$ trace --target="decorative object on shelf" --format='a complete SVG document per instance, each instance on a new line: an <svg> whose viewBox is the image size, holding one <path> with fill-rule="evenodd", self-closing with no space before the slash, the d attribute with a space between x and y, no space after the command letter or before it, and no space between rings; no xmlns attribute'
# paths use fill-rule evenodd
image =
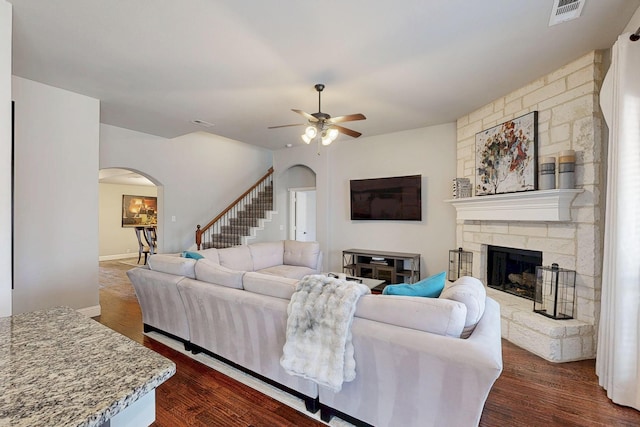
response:
<svg viewBox="0 0 640 427"><path fill-rule="evenodd" d="M449 263L448 280L452 282L463 276L472 276L473 252L465 251L461 247L457 249L449 251Z"/></svg>
<svg viewBox="0 0 640 427"><path fill-rule="evenodd" d="M536 278L534 302L534 312L544 315L553 319L572 319L573 317L575 294L575 271L566 269L559 268L558 264L554 263L550 266L538 266L536 269Z"/></svg>
<svg viewBox="0 0 640 427"><path fill-rule="evenodd" d="M537 110L476 134L476 195L485 195L517 192L535 190L537 178Z"/></svg>
<svg viewBox="0 0 640 427"><path fill-rule="evenodd" d="M540 190L546 190L555 189L555 157L545 157L541 159L540 166L538 188Z"/></svg>
<svg viewBox="0 0 640 427"><path fill-rule="evenodd" d="M472 188L471 183L469 178L453 178L452 194L454 199L472 197Z"/></svg>
<svg viewBox="0 0 640 427"><path fill-rule="evenodd" d="M561 152L559 157L558 164L558 188L563 189L571 189L575 188L575 150L567 150Z"/></svg>

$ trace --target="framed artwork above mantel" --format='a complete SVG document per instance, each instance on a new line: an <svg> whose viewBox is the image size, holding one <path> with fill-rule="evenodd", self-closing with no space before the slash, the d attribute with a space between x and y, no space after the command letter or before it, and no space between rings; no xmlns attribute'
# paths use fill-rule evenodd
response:
<svg viewBox="0 0 640 427"><path fill-rule="evenodd" d="M149 196L123 195L122 198L122 227L150 226L157 225L157 197Z"/></svg>
<svg viewBox="0 0 640 427"><path fill-rule="evenodd" d="M519 117L505 122L476 134L476 196L537 190L537 166L538 112L534 111Z"/></svg>

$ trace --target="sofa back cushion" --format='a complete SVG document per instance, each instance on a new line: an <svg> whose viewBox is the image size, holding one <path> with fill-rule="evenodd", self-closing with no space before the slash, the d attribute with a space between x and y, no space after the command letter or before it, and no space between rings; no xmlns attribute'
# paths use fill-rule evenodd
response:
<svg viewBox="0 0 640 427"><path fill-rule="evenodd" d="M239 246L231 247L217 250L220 264L223 266L233 270L248 271L254 271L250 249L245 245Z"/></svg>
<svg viewBox="0 0 640 427"><path fill-rule="evenodd" d="M486 291L484 286L481 281L473 277L468 276L464 276L451 283L447 284L440 295L439 299L447 299L457 301L463 303L467 307L464 329L461 335L462 338L468 338L469 337L484 314L486 298Z"/></svg>
<svg viewBox="0 0 640 427"><path fill-rule="evenodd" d="M220 263L218 253L218 249L214 248L208 248L210 249L205 249L197 251L199 253L205 258L209 260L218 264Z"/></svg>
<svg viewBox="0 0 640 427"><path fill-rule="evenodd" d="M354 316L366 319L403 327L456 338L460 337L464 327L467 312L464 304L456 301L431 298L404 296L378 295L365 295L360 298Z"/></svg>
<svg viewBox="0 0 640 427"><path fill-rule="evenodd" d="M242 289L243 287L243 277L245 273L244 271L232 270L206 258L202 258L195 264L195 275L197 280L233 288Z"/></svg>
<svg viewBox="0 0 640 427"><path fill-rule="evenodd" d="M245 291L289 300L295 291L298 280L294 279L255 272L247 272L243 278L243 283Z"/></svg>
<svg viewBox="0 0 640 427"><path fill-rule="evenodd" d="M249 250L250 250L253 263L253 270L255 271L270 267L281 265L283 264L283 257L284 245L283 241L276 241L274 242L266 242L256 243L249 245Z"/></svg>
<svg viewBox="0 0 640 427"><path fill-rule="evenodd" d="M167 254L155 254L149 257L148 263L150 270L181 276L185 276L191 278L195 278L195 268L196 260L191 258L184 258L179 256Z"/></svg>
<svg viewBox="0 0 640 427"><path fill-rule="evenodd" d="M284 240L284 246L283 263L289 265L309 267L317 271L320 266L318 265L320 258L320 246L318 242L304 242L288 240Z"/></svg>

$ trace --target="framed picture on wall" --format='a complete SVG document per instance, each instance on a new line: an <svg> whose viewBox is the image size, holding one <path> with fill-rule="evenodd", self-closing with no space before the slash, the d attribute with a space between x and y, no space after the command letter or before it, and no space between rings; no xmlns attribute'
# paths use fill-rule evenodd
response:
<svg viewBox="0 0 640 427"><path fill-rule="evenodd" d="M157 225L157 197L147 196L123 195L122 200L122 227L131 227L149 225Z"/></svg>
<svg viewBox="0 0 640 427"><path fill-rule="evenodd" d="M517 192L535 190L537 186L537 116L539 112L535 111L483 131L476 134L476 196Z"/></svg>

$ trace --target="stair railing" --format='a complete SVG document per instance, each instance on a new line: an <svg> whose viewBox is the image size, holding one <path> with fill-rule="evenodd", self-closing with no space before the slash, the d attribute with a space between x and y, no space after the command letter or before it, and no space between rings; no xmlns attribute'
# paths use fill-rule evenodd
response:
<svg viewBox="0 0 640 427"><path fill-rule="evenodd" d="M266 174L205 226L201 227L198 223L195 234L195 239L198 250L215 247L222 248L241 244L240 237L231 231L236 228L256 227L260 218L260 212L267 210L272 210L273 167L270 167ZM271 196L267 201L263 195L270 192Z"/></svg>

